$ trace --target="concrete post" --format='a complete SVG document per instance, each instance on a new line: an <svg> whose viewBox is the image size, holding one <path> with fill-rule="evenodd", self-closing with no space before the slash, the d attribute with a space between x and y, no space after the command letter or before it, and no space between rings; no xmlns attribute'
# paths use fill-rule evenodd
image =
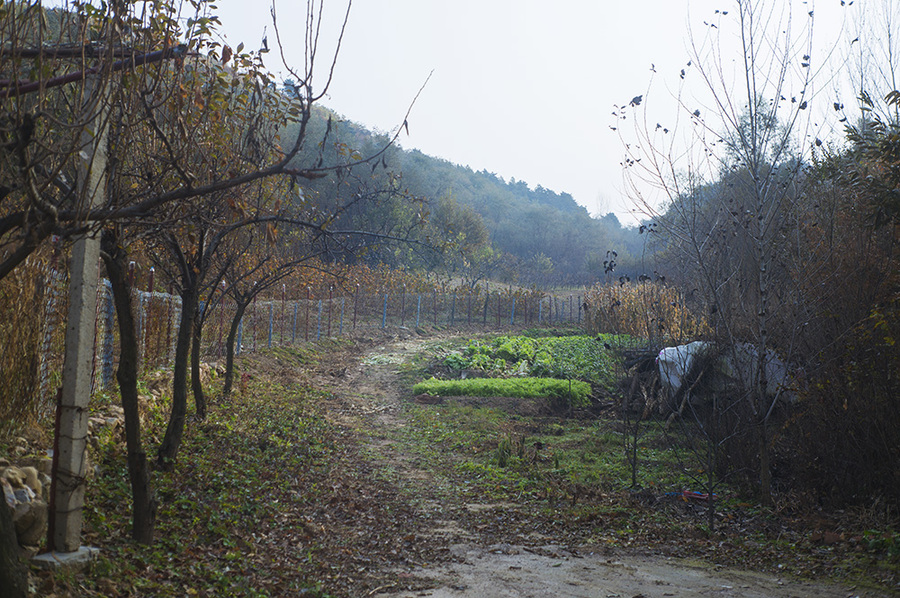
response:
<svg viewBox="0 0 900 598"><path fill-rule="evenodd" d="M99 238L91 233L74 242L70 272L70 299L65 344L65 351L59 419L58 455L55 481L52 546L56 552L76 552L81 546L82 515L85 487L88 410L90 401L98 280ZM82 165L81 180L81 206L85 213L104 200L106 191L107 140L106 136L107 114L101 98L101 107L92 123L84 130L85 145L92 150ZM94 93L103 94L102 88L88 84L88 89L93 88Z"/></svg>
<svg viewBox="0 0 900 598"><path fill-rule="evenodd" d="M54 497L54 535L52 539L54 550L61 552L73 552L79 549L82 524L82 511L85 488L88 407L90 398L97 294L99 243L95 238L84 238L76 242L73 251L70 288L70 304L66 335L65 362L63 372L58 448L59 452Z"/></svg>

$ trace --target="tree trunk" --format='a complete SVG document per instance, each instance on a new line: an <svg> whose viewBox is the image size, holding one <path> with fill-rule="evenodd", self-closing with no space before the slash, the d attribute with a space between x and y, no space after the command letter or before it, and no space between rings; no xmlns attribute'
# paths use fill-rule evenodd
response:
<svg viewBox="0 0 900 598"><path fill-rule="evenodd" d="M226 368L223 395L229 396L233 387L234 371L234 351L237 334L242 319L249 302L242 302L238 301L236 304L236 313L231 323L226 343Z"/></svg>
<svg viewBox="0 0 900 598"><path fill-rule="evenodd" d="M759 458L760 480L760 498L763 506L772 506L774 501L772 496L771 483L770 453L768 439L768 383L766 365L769 348L768 329L768 302L767 298L768 284L767 272L769 268L766 260L761 257L760 262L764 265L760 268L759 291L759 333L757 375L755 381L754 395L756 399L755 413L759 427Z"/></svg>
<svg viewBox="0 0 900 598"><path fill-rule="evenodd" d="M774 502L771 487L771 471L770 454L767 429L767 423L764 418L759 425L759 449L760 485L760 498L763 505L769 507L773 506Z"/></svg>
<svg viewBox="0 0 900 598"><path fill-rule="evenodd" d="M11 511L8 506L2 490L0 490L0 588L3 588L3 596L11 598L25 598L27 585L27 575L25 566L21 558Z"/></svg>
<svg viewBox="0 0 900 598"><path fill-rule="evenodd" d="M715 531L715 503L714 492L717 486L719 460L718 449L720 436L718 423L719 415L718 407L714 402L714 406L705 430L707 446L706 465L706 486L705 490L707 495L707 522L710 534Z"/></svg>
<svg viewBox="0 0 900 598"><path fill-rule="evenodd" d="M207 414L207 401L204 392L201 377L200 364L201 342L201 327L200 318L195 316L193 329L194 331L192 342L191 359L191 376L192 388L195 404L195 409L197 416L201 419L205 419Z"/></svg>
<svg viewBox="0 0 900 598"><path fill-rule="evenodd" d="M131 299L131 290L127 282L127 265L124 251L115 246L115 239L104 237L105 262L115 304L120 336L120 354L116 377L119 385L124 416L128 471L132 489L133 517L132 538L138 543L151 544L153 540L157 505L150 483L146 454L142 446L137 385L138 371L138 345Z"/></svg>
<svg viewBox="0 0 900 598"><path fill-rule="evenodd" d="M182 439L185 424L187 408L187 378L194 317L196 313L198 300L196 291L191 284L186 284L182 294L182 315L178 330L173 371L173 388L172 407L169 420L164 438L158 450L157 459L157 464L162 470L172 471Z"/></svg>

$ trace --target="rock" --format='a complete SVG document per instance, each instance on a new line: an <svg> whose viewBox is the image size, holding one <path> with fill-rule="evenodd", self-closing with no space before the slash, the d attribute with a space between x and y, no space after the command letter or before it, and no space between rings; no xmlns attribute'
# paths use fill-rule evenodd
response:
<svg viewBox="0 0 900 598"><path fill-rule="evenodd" d="M25 476L25 485L32 490L36 496L40 496L42 492L42 484L39 479L38 470L32 466L20 467Z"/></svg>
<svg viewBox="0 0 900 598"><path fill-rule="evenodd" d="M48 505L40 495L45 487L39 477L39 473L35 467L17 467L11 466L5 468L0 475L0 480L6 505L12 510L12 521L14 525L18 543L23 546L35 545L41 542L46 534L48 519Z"/></svg>
<svg viewBox="0 0 900 598"><path fill-rule="evenodd" d="M42 500L35 500L30 502L17 505L13 519L19 544L23 546L31 546L39 544L44 538L47 531L49 512L47 503Z"/></svg>
<svg viewBox="0 0 900 598"><path fill-rule="evenodd" d="M49 503L50 497L50 492L52 485L52 478L47 474L40 472L38 475L40 481L42 485L41 497L44 501Z"/></svg>
<svg viewBox="0 0 900 598"><path fill-rule="evenodd" d="M52 473L53 462L52 458L46 457L42 457L35 460L35 466L40 474L43 474L49 477Z"/></svg>
<svg viewBox="0 0 900 598"><path fill-rule="evenodd" d="M0 471L0 478L4 479L14 488L20 488L25 486L26 477L20 468L13 466L9 466Z"/></svg>
<svg viewBox="0 0 900 598"><path fill-rule="evenodd" d="M34 500L36 496L33 490L26 486L21 488L14 488L13 490L15 499L18 504L30 503Z"/></svg>
<svg viewBox="0 0 900 598"><path fill-rule="evenodd" d="M18 502L18 497L16 497L17 502L16 502L13 513L13 522L18 524L18 522L24 520L23 526L27 526L31 524L30 507L30 502ZM17 536L18 534L18 528L17 530Z"/></svg>
<svg viewBox="0 0 900 598"><path fill-rule="evenodd" d="M16 501L14 491L13 489L7 480L3 478L0 478L0 487L4 496L6 504L10 510L14 510L16 505Z"/></svg>
<svg viewBox="0 0 900 598"><path fill-rule="evenodd" d="M15 445L13 449L13 455L16 457L21 457L31 452L30 445L29 441L23 437L17 437L15 440Z"/></svg>
<svg viewBox="0 0 900 598"><path fill-rule="evenodd" d="M27 572L20 558L20 552L12 519L12 510L0 504L0 564L0 586L4 596L23 598L27 595ZM0 479L0 484L4 492L11 487L5 479Z"/></svg>

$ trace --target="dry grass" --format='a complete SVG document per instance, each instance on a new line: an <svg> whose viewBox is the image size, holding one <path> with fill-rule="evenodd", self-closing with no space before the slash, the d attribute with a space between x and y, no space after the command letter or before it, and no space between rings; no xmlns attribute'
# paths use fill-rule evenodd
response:
<svg viewBox="0 0 900 598"><path fill-rule="evenodd" d="M58 373L61 369L64 338L64 319L61 315L66 306L65 283L55 284L51 278L49 252L34 256L0 282L0 333L4 346L0 354L0 425L0 438L16 432L26 422L39 418L46 410L46 405L58 385ZM42 364L42 354L47 360Z"/></svg>
<svg viewBox="0 0 900 598"><path fill-rule="evenodd" d="M710 332L708 323L686 308L683 295L676 288L660 283L643 282L619 284L597 284L585 293L585 323L587 330L593 333L623 334L645 339L652 345L658 345L703 337Z"/></svg>

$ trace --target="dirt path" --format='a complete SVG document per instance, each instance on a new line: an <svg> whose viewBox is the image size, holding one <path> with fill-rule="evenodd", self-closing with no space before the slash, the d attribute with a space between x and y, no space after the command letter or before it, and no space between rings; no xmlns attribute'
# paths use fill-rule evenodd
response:
<svg viewBox="0 0 900 598"><path fill-rule="evenodd" d="M448 505L434 499L428 488L433 481L430 473L419 468L392 432L406 424L401 406L401 364L435 338L409 337L374 346L361 357L327 365L319 371L319 381L335 394L328 416L334 421L358 432L378 468L389 468L403 485L404 480L423 494L416 509L420 519L418 537L438 543L446 558L437 564L402 563L390 572L396 580L413 579L422 581L413 586L431 588L397 592L402 582L374 589L368 596L401 598L426 597L439 598L556 596L579 597L748 597L843 598L879 595L826 583L808 583L756 573L724 569L700 561L694 562L654 555L644 555L615 550L596 555L591 547L572 546L568 538L543 534L519 535L519 543L491 543L497 538L479 530L464 515L475 510L515 509L515 505L469 504Z"/></svg>

